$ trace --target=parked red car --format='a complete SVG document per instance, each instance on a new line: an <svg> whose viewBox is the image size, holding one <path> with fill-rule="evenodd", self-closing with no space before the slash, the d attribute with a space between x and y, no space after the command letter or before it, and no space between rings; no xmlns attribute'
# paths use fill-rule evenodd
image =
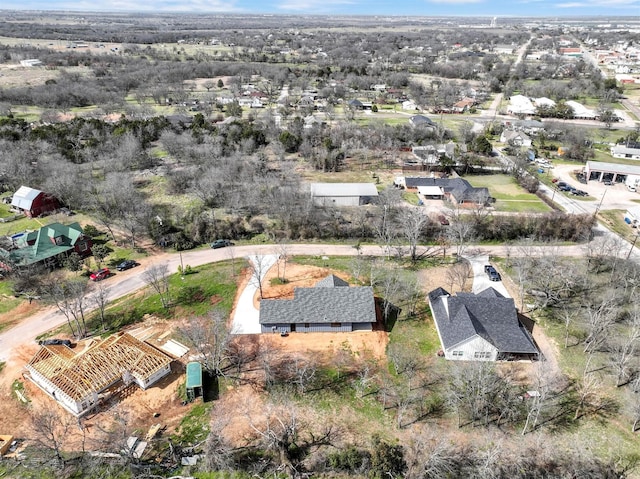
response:
<svg viewBox="0 0 640 479"><path fill-rule="evenodd" d="M107 268L103 268L95 272L90 275L90 279L93 281L100 281L109 277L111 274L110 270Z"/></svg>

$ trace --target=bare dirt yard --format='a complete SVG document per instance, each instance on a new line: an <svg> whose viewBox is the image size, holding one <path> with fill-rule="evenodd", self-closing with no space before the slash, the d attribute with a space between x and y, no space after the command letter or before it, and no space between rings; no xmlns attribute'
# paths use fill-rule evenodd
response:
<svg viewBox="0 0 640 479"><path fill-rule="evenodd" d="M311 352L335 354L341 350L346 350L363 357L383 359L388 341L388 334L384 331L376 331L372 332L326 333L315 333L311 334L293 333L286 337L282 337L278 334L260 336L261 341L284 352ZM287 263L285 273L287 282L283 284L277 284L278 275L283 273L283 263L279 265L274 265L268 272L264 280L263 292L265 299L292 299L295 287L311 287L328 275L333 274L348 282L350 278L343 272L312 266ZM254 305L259 308L259 294L254 299Z"/></svg>

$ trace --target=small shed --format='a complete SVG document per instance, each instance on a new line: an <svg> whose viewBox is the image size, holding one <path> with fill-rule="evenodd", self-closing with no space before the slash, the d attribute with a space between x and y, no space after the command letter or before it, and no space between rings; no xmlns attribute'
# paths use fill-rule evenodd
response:
<svg viewBox="0 0 640 479"><path fill-rule="evenodd" d="M186 369L186 393L189 400L192 401L197 397L203 395L203 384L202 365L196 361L192 361L187 364Z"/></svg>

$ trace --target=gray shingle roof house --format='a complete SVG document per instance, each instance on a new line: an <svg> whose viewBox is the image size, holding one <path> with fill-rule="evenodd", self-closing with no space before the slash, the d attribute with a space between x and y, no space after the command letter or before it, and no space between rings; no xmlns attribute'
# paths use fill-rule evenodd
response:
<svg viewBox="0 0 640 479"><path fill-rule="evenodd" d="M468 181L461 178L441 178L419 177L406 177L404 180L404 186L408 189L415 189L422 187L436 186L442 189L445 198L455 204L486 204L490 202L491 198L487 187L478 188L471 186Z"/></svg>
<svg viewBox="0 0 640 479"><path fill-rule="evenodd" d="M492 288L488 288L477 294L469 293L458 293L454 297L442 288L437 288L428 294L429 303L444 353L445 359L456 360L483 360L488 361L522 359L534 360L538 358L539 352L530 334L519 320L513 299L505 297Z"/></svg>
<svg viewBox="0 0 640 479"><path fill-rule="evenodd" d="M426 116L422 115L414 115L409 118L409 122L411 126L415 127L419 126L434 127L436 126L432 120Z"/></svg>
<svg viewBox="0 0 640 479"><path fill-rule="evenodd" d="M317 283L314 287L300 287L294 289L294 298L285 300L269 299L263 299L260 304L260 321L262 333L273 332L334 332L371 331L377 319L373 289L369 287L349 287L347 282L331 274Z"/></svg>

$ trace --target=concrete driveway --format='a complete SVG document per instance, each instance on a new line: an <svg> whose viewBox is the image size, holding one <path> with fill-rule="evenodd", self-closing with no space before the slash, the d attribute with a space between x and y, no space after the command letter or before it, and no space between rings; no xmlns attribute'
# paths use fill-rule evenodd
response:
<svg viewBox="0 0 640 479"><path fill-rule="evenodd" d="M259 322L259 310L254 307L253 300L259 289L259 284L264 278L268 270L276 263L278 256L274 254L270 255L251 255L246 258L253 263L256 271L261 273L260 282L254 275L249 281L240 295L237 302L232 321L231 334L257 334L261 333L261 328Z"/></svg>
<svg viewBox="0 0 640 479"><path fill-rule="evenodd" d="M490 287L492 287L506 298L510 298L511 297L502 281L490 281L487 274L484 271L484 265L491 264L489 261L489 255L483 254L476 255L465 255L464 258L470 262L473 270L473 281L472 292L476 294Z"/></svg>

